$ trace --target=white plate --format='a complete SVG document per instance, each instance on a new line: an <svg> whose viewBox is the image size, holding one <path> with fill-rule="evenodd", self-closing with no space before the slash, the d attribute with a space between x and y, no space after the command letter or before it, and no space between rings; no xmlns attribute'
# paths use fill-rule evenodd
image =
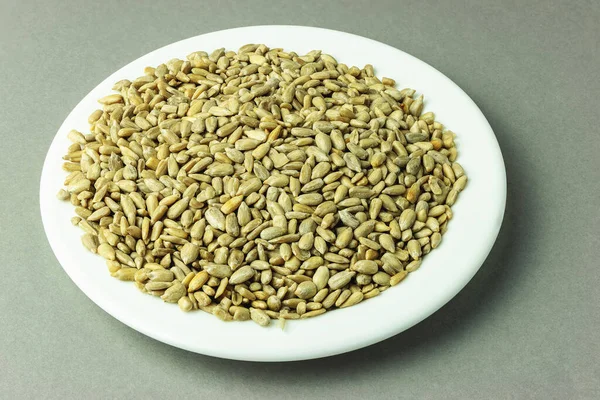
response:
<svg viewBox="0 0 600 400"><path fill-rule="evenodd" d="M294 26L257 26L226 30L198 36L165 46L134 61L111 75L90 92L71 112L58 131L47 154L40 183L41 214L48 239L57 258L69 276L90 299L118 320L147 335L168 344L199 353L231 359L263 361L284 361L316 358L342 353L373 344L405 330L432 314L458 293L476 273L490 251L499 231L505 207L506 181L503 159L493 131L477 106L456 84L429 65L401 51L384 44L358 36L331 30ZM425 110L435 111L436 119L458 134L459 161L468 174L469 183L453 208L454 217L440 247L426 257L421 268L399 285L374 298L347 309L337 310L312 319L288 322L284 331L275 326L265 329L253 323L225 323L203 312L182 313L176 305L163 303L160 299L142 294L130 283L121 282L109 276L103 259L86 251L80 243L81 231L70 224L69 220L74 214L71 204L57 200L55 196L66 174L61 170L62 158L68 146L67 134L70 129L88 131L87 116L98 107L97 99L111 92L112 84L120 79L141 76L145 66L155 66L172 58L184 58L188 53L199 50L211 51L220 47L235 50L245 43L264 43L271 47L282 47L300 54L319 48L350 66L374 65L378 77L386 76L395 79L399 87L410 87L425 95Z"/></svg>

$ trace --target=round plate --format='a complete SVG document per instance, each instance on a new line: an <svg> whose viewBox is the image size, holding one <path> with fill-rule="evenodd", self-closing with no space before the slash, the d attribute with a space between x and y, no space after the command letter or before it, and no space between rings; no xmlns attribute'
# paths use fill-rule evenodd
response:
<svg viewBox="0 0 600 400"><path fill-rule="evenodd" d="M322 357L342 353L373 344L405 330L432 314L458 293L476 273L490 251L499 231L504 211L506 195L506 176L501 152L492 130L482 113L466 93L436 69L401 51L384 44L358 36L331 30L294 26L256 26L214 32L177 42L154 51L130 63L107 78L89 93L72 111L57 132L46 157L40 183L41 214L47 236L54 253L68 275L89 298L111 315L136 330L165 343L202 354L232 359L262 361L288 361ZM263 328L252 322L225 323L203 312L182 313L176 305L163 303L161 299L142 294L129 282L121 282L109 275L103 259L86 251L80 242L81 230L71 225L69 220L74 214L71 203L58 201L55 196L66 175L61 168L63 156L69 144L67 133L72 129L88 132L87 116L99 106L96 100L110 93L113 83L124 78L135 78L143 74L144 67L157 65L173 58L183 58L189 53L200 50L210 51L222 47L234 50L247 43L264 43L271 48L278 47L301 54L319 48L349 66L372 64L378 77L386 76L395 79L399 88L410 87L425 95L425 109L434 111L437 119L457 134L458 158L469 178L469 183L453 208L454 216L440 246L427 256L419 270L411 274L399 285L374 298L347 309L336 310L315 318L288 322L284 330L279 329L276 322L269 328Z"/></svg>

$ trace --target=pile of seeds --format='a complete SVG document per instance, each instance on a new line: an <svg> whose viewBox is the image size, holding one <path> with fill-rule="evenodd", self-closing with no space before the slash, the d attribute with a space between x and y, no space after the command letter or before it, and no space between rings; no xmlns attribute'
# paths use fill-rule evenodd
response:
<svg viewBox="0 0 600 400"><path fill-rule="evenodd" d="M72 202L77 215L71 222L86 231L81 240L87 249L105 258L111 275L121 280L133 281L139 290L177 304L184 311L202 309L224 320L252 320L265 327L273 319L283 320L313 317L335 308L345 308L380 294L420 267L422 257L438 246L452 216L451 207L468 180L458 162L453 133L434 120L433 112L422 113L424 98L411 89L396 90L394 79L374 77L373 66L349 67L316 50L303 55L251 44L234 51L197 52L145 70L144 76L115 83L115 93L99 99L102 108L89 115L90 133L69 132L71 142L63 167L69 173L57 197Z"/></svg>

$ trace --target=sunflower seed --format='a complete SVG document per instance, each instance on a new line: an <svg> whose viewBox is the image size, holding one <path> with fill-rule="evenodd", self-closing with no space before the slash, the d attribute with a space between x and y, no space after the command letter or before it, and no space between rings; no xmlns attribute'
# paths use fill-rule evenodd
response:
<svg viewBox="0 0 600 400"><path fill-rule="evenodd" d="M134 281L134 277L137 270L136 268L120 268L120 269L113 273L112 276L120 280L125 281Z"/></svg>
<svg viewBox="0 0 600 400"><path fill-rule="evenodd" d="M408 272L404 270L399 272L390 278L390 285L393 286L397 285L399 283L407 276Z"/></svg>
<svg viewBox="0 0 600 400"><path fill-rule="evenodd" d="M400 216L399 222L400 228L403 231L410 228L414 223L416 219L416 214L414 210L409 208L409 209L404 210Z"/></svg>
<svg viewBox="0 0 600 400"><path fill-rule="evenodd" d="M108 260L115 260L116 258L116 254L114 248L108 243L101 243L97 248L97 253L104 258Z"/></svg>
<svg viewBox="0 0 600 400"><path fill-rule="evenodd" d="M229 214L237 210L238 208L241 204L243 199L243 195L239 195L232 198L223 204L221 208L221 212L224 214Z"/></svg>
<svg viewBox="0 0 600 400"><path fill-rule="evenodd" d="M354 197L362 199L367 199L373 196L374 195L373 190L370 189L365 187L360 186L356 186L349 189L349 193L350 197Z"/></svg>
<svg viewBox="0 0 600 400"><path fill-rule="evenodd" d="M407 249L410 255L413 259L417 260L421 257L422 253L421 247L420 243L416 240L415 241L414 239L409 241L407 245Z"/></svg>
<svg viewBox="0 0 600 400"><path fill-rule="evenodd" d="M357 304L363 300L364 296L362 292L358 291L351 294L346 301L343 302L340 306L340 308L345 308Z"/></svg>
<svg viewBox="0 0 600 400"><path fill-rule="evenodd" d="M358 273L372 275L376 273L378 269L377 263L375 261L369 260L361 260L354 263L351 268L355 271L360 272Z"/></svg>
<svg viewBox="0 0 600 400"><path fill-rule="evenodd" d="M82 235L81 240L83 244L87 249L93 253L96 253L99 245L97 236L89 233L85 233L87 234Z"/></svg>
<svg viewBox="0 0 600 400"><path fill-rule="evenodd" d="M303 319L309 318L324 314L327 310L324 308L323 308L315 310L306 312L307 313L302 314L300 318Z"/></svg>
<svg viewBox="0 0 600 400"><path fill-rule="evenodd" d="M233 317L226 311L223 308L219 306L215 306L212 310L212 314L221 320L226 322L229 321L233 320Z"/></svg>
<svg viewBox="0 0 600 400"><path fill-rule="evenodd" d="M208 264L210 265L206 266L205 271L210 275L217 278L225 278L231 276L232 272L229 266L224 264Z"/></svg>
<svg viewBox="0 0 600 400"><path fill-rule="evenodd" d="M349 283L352 278L356 275L356 272L346 271L341 271L332 276L328 281L328 284L331 290L335 290L343 287Z"/></svg>
<svg viewBox="0 0 600 400"><path fill-rule="evenodd" d="M416 260L411 262L406 266L405 270L410 273L416 271L420 266L422 261L420 260Z"/></svg>
<svg viewBox="0 0 600 400"><path fill-rule="evenodd" d="M462 175L454 182L453 189L459 192L463 190L464 190L465 187L467 182L467 177L466 175Z"/></svg>
<svg viewBox="0 0 600 400"><path fill-rule="evenodd" d="M229 280L230 284L234 285L246 282L248 280L253 277L255 272L254 271L251 266L244 266L234 272L231 276Z"/></svg>
<svg viewBox="0 0 600 400"><path fill-rule="evenodd" d="M269 325L270 323L270 317L263 311L259 309L254 308L250 308L250 316L252 320L261 326L265 327Z"/></svg>
<svg viewBox="0 0 600 400"><path fill-rule="evenodd" d="M179 283L180 282L175 281L172 286L165 290L165 293L161 297L165 302L174 303L178 302L181 297L185 295L187 291L183 284Z"/></svg>
<svg viewBox="0 0 600 400"><path fill-rule="evenodd" d="M317 290L317 286L310 279L309 281L305 281L299 284L297 288L294 293L295 295L301 299L307 299L311 298L316 294Z"/></svg>
<svg viewBox="0 0 600 400"><path fill-rule="evenodd" d="M193 308L193 304L191 300L186 296L182 296L178 301L178 304L181 310L185 312L188 312L192 310Z"/></svg>
<svg viewBox="0 0 600 400"><path fill-rule="evenodd" d="M191 263L197 259L199 254L199 250L198 246L191 243L188 243L184 244L180 252L181 252L181 257L182 261L186 264L190 264Z"/></svg>
<svg viewBox="0 0 600 400"><path fill-rule="evenodd" d="M208 223L214 228L222 231L226 231L225 224L225 217L221 211L215 207L211 207L205 212L205 217Z"/></svg>
<svg viewBox="0 0 600 400"><path fill-rule="evenodd" d="M383 272L377 272L377 273L373 275L373 281L378 284L382 286L390 285L389 284L390 280L390 276L387 273Z"/></svg>
<svg viewBox="0 0 600 400"><path fill-rule="evenodd" d="M188 286L188 292L194 292L198 290L208 281L209 277L209 275L207 271L199 271L189 283Z"/></svg>

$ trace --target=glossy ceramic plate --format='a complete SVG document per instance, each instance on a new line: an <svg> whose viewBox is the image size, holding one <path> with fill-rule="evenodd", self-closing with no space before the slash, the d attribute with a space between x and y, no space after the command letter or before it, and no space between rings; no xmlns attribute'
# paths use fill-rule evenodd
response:
<svg viewBox="0 0 600 400"><path fill-rule="evenodd" d="M366 38L331 30L294 26L257 26L226 30L198 36L174 43L154 51L130 63L107 78L90 92L68 116L58 131L47 154L40 183L41 214L48 239L57 258L69 276L88 297L108 313L134 329L160 341L191 351L224 358L261 361L288 361L330 356L367 346L404 331L432 314L458 293L477 272L491 249L501 226L506 199L506 178L502 156L495 136L485 117L466 93L444 75L425 63L395 48ZM457 134L458 158L469 178L469 183L453 208L454 216L440 246L427 256L419 270L411 274L399 285L374 298L347 309L337 310L312 319L288 322L283 331L275 323L269 328L262 328L252 322L225 323L203 312L182 313L176 305L163 303L159 298L141 294L132 284L116 280L109 275L103 259L86 251L80 241L81 231L70 224L69 220L74 214L71 204L57 200L55 196L66 175L61 168L63 156L69 144L67 134L70 129L88 131L87 116L98 107L97 99L111 93L112 84L121 79L139 77L146 66L155 66L172 58L183 58L189 53L200 50L211 51L219 47L234 50L247 43L264 43L270 47L279 47L302 54L314 49L320 49L350 66L374 65L378 77L386 76L395 79L399 88L410 87L425 95L425 111L434 110L437 119Z"/></svg>

